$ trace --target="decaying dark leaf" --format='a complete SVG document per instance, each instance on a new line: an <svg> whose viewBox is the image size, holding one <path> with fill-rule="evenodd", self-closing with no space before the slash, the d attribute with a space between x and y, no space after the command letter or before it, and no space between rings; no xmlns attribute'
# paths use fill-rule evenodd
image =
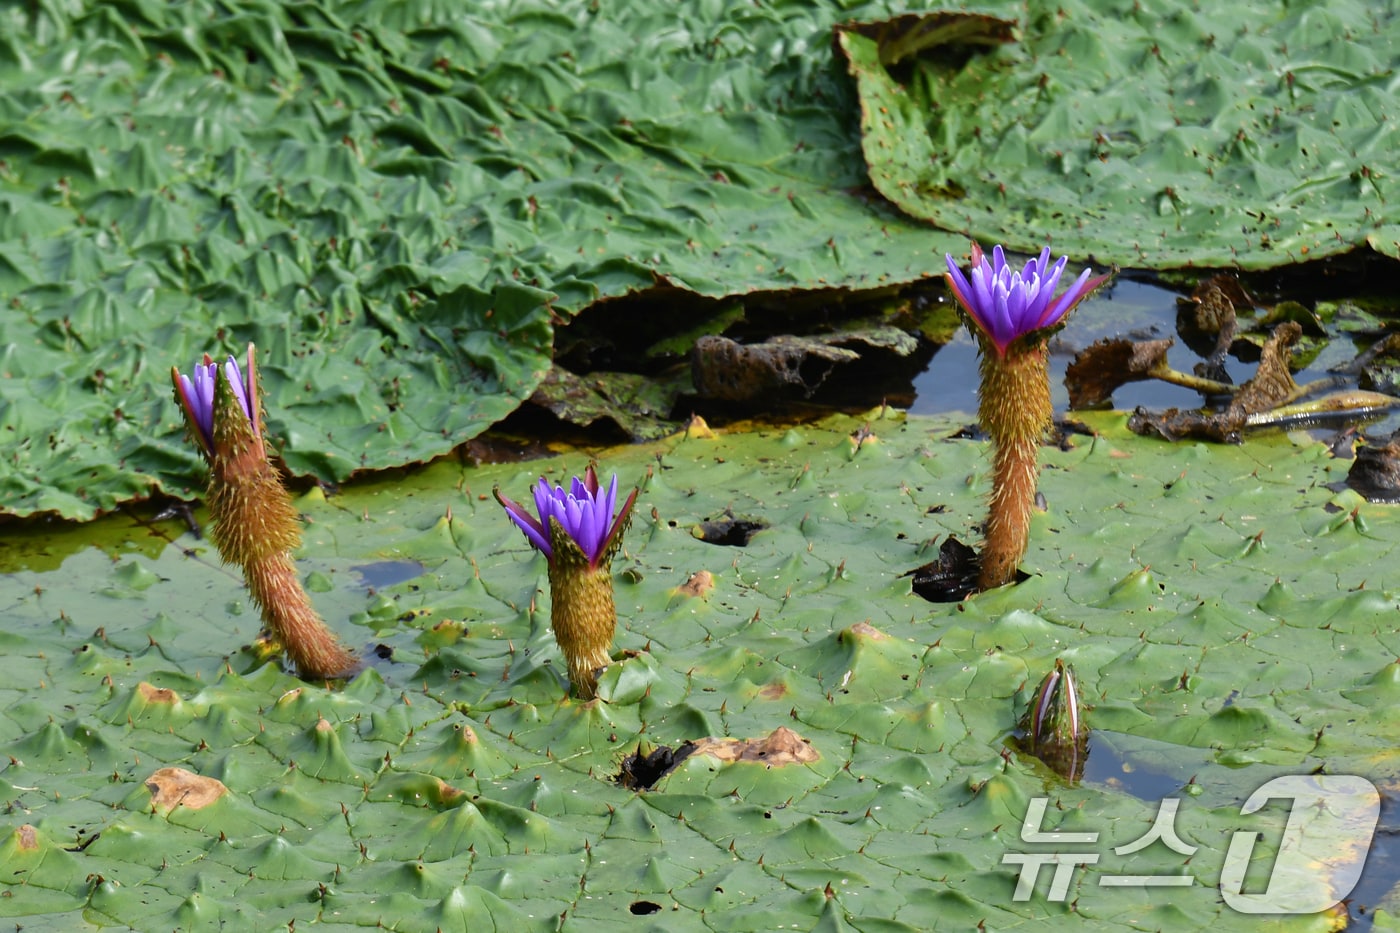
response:
<svg viewBox="0 0 1400 933"><path fill-rule="evenodd" d="M724 402L760 402L770 405L775 399L789 401L811 399L838 371L859 389L855 394L867 403L879 401L880 394L869 400L870 391L887 393L890 387L881 385L895 374L910 379L927 361L917 338L894 326L877 326L813 336L779 335L761 343L742 344L723 336L706 336L696 340L691 356L691 378L698 398ZM850 392L852 387L832 378L833 388Z"/></svg>
<svg viewBox="0 0 1400 933"><path fill-rule="evenodd" d="M1384 446L1364 446L1357 449L1346 479L1347 485L1370 501L1389 503L1400 502L1400 438L1393 436Z"/></svg>
<svg viewBox="0 0 1400 933"><path fill-rule="evenodd" d="M1264 347L1254 377L1242 386L1227 410L1238 412L1245 416L1260 413L1298 398L1298 387L1290 371L1291 350L1302 334L1302 329L1297 323L1289 321L1281 324L1273 331Z"/></svg>
<svg viewBox="0 0 1400 933"><path fill-rule="evenodd" d="M976 551L950 535L945 539L940 547L938 559L908 572L903 576L912 576L912 591L928 601L942 603L960 601L978 590L977 584L980 568L980 560Z"/></svg>
<svg viewBox="0 0 1400 933"><path fill-rule="evenodd" d="M894 65L906 59L936 50L945 55L953 51L995 46L1014 41L1015 21L976 14L948 12L902 14L887 20L867 23L853 23L838 27L838 31L850 30L875 40L878 46L880 61L886 65Z"/></svg>
<svg viewBox="0 0 1400 933"><path fill-rule="evenodd" d="M158 810L169 811L177 807L199 810L217 801L227 792L227 787L217 779L201 776L181 768L167 767L156 770L145 782L152 795L152 806Z"/></svg>
<svg viewBox="0 0 1400 933"><path fill-rule="evenodd" d="M785 726L780 726L767 736L745 740L727 737L708 737L684 742L679 747L659 746L645 753L640 745L636 753L626 756L622 761L617 780L623 787L634 790L647 790L688 758L695 755L707 755L723 763L742 762L761 762L770 768L793 764L805 764L819 760L820 755L807 740Z"/></svg>
<svg viewBox="0 0 1400 933"><path fill-rule="evenodd" d="M688 387L684 378L652 376L621 372L593 372L584 378L556 364L530 397L529 402L548 411L562 421L583 427L613 424L622 435L633 441L652 439L671 433L675 426L669 419L677 396Z"/></svg>
<svg viewBox="0 0 1400 933"><path fill-rule="evenodd" d="M1400 334L1390 334L1369 348L1355 362L1359 386L1364 389L1392 394L1400 395Z"/></svg>
<svg viewBox="0 0 1400 933"><path fill-rule="evenodd" d="M839 363L855 361L860 356L855 351L833 347L816 340L790 336L780 336L758 344L744 345L723 336L705 336L696 341L692 355L692 377L697 394L704 398L726 401L749 401L777 393L782 397L791 397L795 393L807 398L823 383Z"/></svg>
<svg viewBox="0 0 1400 933"><path fill-rule="evenodd" d="M1177 330L1187 345L1200 356L1211 357L1222 333L1227 331L1232 337L1237 328L1236 307L1252 307L1254 302L1235 277L1221 274L1200 282L1190 296L1178 299Z"/></svg>
<svg viewBox="0 0 1400 933"><path fill-rule="evenodd" d="M727 737L706 737L693 742L692 755L707 755L723 762L761 762L770 768L793 764L805 764L818 760L820 755L807 740L785 726L779 726L766 737L743 740Z"/></svg>
<svg viewBox="0 0 1400 933"><path fill-rule="evenodd" d="M1304 335L1321 338L1327 337L1326 327L1315 311L1296 301L1286 300L1278 303L1270 310L1261 323L1264 327L1270 327L1286 321L1293 321L1299 325Z"/></svg>
<svg viewBox="0 0 1400 933"><path fill-rule="evenodd" d="M658 746L649 752L643 752L641 745L636 752L623 758L616 780L623 787L630 790L645 790L654 786L659 780L693 752L694 747L693 743L687 742L675 749L666 745Z"/></svg>
<svg viewBox="0 0 1400 933"><path fill-rule="evenodd" d="M1301 334L1301 327L1293 322L1286 322L1277 327L1265 345L1254 377L1242 386L1228 407L1218 412L1184 411L1174 408L1156 414L1139 407L1129 419L1128 428L1141 435L1156 435L1171 441L1189 437L1231 443L1239 442L1239 433L1247 424L1250 417L1296 399L1299 391L1289 369L1290 350Z"/></svg>
<svg viewBox="0 0 1400 933"><path fill-rule="evenodd" d="M1221 322L1214 349L1206 359L1193 367L1194 374L1199 377L1227 385L1233 383L1224 365L1238 330L1238 319L1233 313Z"/></svg>
<svg viewBox="0 0 1400 933"><path fill-rule="evenodd" d="M1158 378L1167 365L1167 352L1174 342L1171 338L1145 341L1111 338L1103 338L1077 354L1066 370L1065 381L1071 409L1093 408L1108 404L1114 391L1126 383Z"/></svg>

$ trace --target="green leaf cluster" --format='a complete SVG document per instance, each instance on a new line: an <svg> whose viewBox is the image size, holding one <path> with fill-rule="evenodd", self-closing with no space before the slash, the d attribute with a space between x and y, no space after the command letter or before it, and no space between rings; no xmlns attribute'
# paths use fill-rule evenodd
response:
<svg viewBox="0 0 1400 933"><path fill-rule="evenodd" d="M533 393L550 369L555 328L591 303L664 284L714 298L761 290L869 288L916 280L939 268L943 249L962 242L872 204L859 190L865 180L849 84L828 50L832 25L848 13L839 3L699 4L680 12L639 3L539 2L468 8L424 0L274 4L253 0L171 2L79 2L5 6L0 17L0 513L88 518L156 490L190 498L197 491L198 458L183 440L166 373L256 343L261 350L271 433L293 473L329 480L440 456L502 419Z"/></svg>
<svg viewBox="0 0 1400 933"><path fill-rule="evenodd" d="M240 581L182 524L115 517L74 530L33 527L0 541L0 668L0 914L21 921L150 929L212 925L554 930L622 922L669 930L812 930L1057 929L1073 921L1096 929L1249 930L1258 921L1226 909L1215 886L1231 832L1261 831L1261 874L1287 811L1240 817L1240 802L1268 778L1323 768L1395 787L1396 553L1400 528L1390 510L1333 490L1347 466L1305 436L1265 435L1242 447L1172 445L1129 435L1120 416L1097 416L1098 434L1046 452L1025 583L948 606L924 603L901 575L932 557L931 539L971 533L987 490L986 445L955 437L957 422L874 414L813 425L597 451L604 471L643 488L615 571L619 626L615 656L594 703L570 700L551 632L545 565L488 495L494 485L521 494L540 473L561 482L586 464L579 454L526 465L472 467L450 462L298 500L309 525L301 565L330 624L372 656L371 668L340 690L297 681L247 647L259 628ZM1075 666L1093 735L1084 782L1073 787L1007 744L1030 693L1058 657ZM783 769L693 757L646 793L613 782L626 753L706 736L763 737L783 725L801 734L821 758ZM1101 863L1077 870L1069 900L1013 902L1022 819L1034 796L1051 799L1043 830L1100 831ZM163 766L220 780L229 792L205 809L153 809L145 780ZM1122 859L1111 853L1147 831L1163 794L1183 798L1175 829L1197 852L1190 860L1158 844ZM706 543L692 529L730 513L765 525L742 548ZM1109 890L1098 883L1109 874L1186 874L1186 888ZM1278 918L1280 930L1326 930L1327 916ZM715 582L703 597L680 589L699 570Z"/></svg>
<svg viewBox="0 0 1400 933"><path fill-rule="evenodd" d="M1057 251L1132 268L1231 267L1266 270L1365 248L1400 258L1400 231L1387 207L1400 167L1400 106L1391 86L1400 20L1360 1L1321 4L1260 0L1211 7L1168 0L1058 0L1046 3L978 5L1004 19L978 14L931 13L841 30L838 40L860 88L863 147L875 188L910 214L987 242L1034 254L1049 241Z"/></svg>

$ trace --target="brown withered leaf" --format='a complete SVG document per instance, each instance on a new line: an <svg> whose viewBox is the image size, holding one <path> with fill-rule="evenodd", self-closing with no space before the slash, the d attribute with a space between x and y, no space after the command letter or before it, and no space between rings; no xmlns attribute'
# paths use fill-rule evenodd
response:
<svg viewBox="0 0 1400 933"><path fill-rule="evenodd" d="M1071 409L1095 408L1109 403L1115 390L1126 383L1155 378L1167 365L1167 352L1174 342L1171 338L1146 341L1135 341L1118 338L1103 338L1079 352L1066 369L1065 384L1068 390Z"/></svg>
<svg viewBox="0 0 1400 933"><path fill-rule="evenodd" d="M1298 387L1292 376L1289 365L1292 349L1302 334L1302 327L1294 321L1287 321L1276 327L1263 348L1254 377L1242 386L1232 401L1229 410L1238 410L1245 416L1262 412L1297 398Z"/></svg>
<svg viewBox="0 0 1400 933"><path fill-rule="evenodd" d="M152 804L156 809L168 811L180 806L193 810L199 810L217 801L227 792L227 787L217 779L201 776L180 768L168 767L159 769L146 779L145 784L152 794Z"/></svg>
<svg viewBox="0 0 1400 933"><path fill-rule="evenodd" d="M696 341L691 356L693 382L698 395L705 398L729 401L744 401L775 395L781 398L797 396L810 397L838 365L859 359L859 354L852 350L831 346L819 340L784 335L756 344L744 345L723 336L703 336Z"/></svg>
<svg viewBox="0 0 1400 933"><path fill-rule="evenodd" d="M1251 415L1264 412L1295 399L1299 391L1289 369L1291 349L1301 335L1300 325L1290 321L1277 326L1265 345L1254 377L1244 384L1226 409L1219 412L1185 411L1173 408L1157 413L1138 408L1128 421L1129 429L1141 435L1155 435L1173 441L1188 437L1236 444Z"/></svg>
<svg viewBox="0 0 1400 933"><path fill-rule="evenodd" d="M1254 301L1233 276L1221 274L1200 282L1190 297L1178 299L1177 330L1187 345L1195 352L1204 357L1212 357L1222 340L1222 334L1229 333L1224 339L1227 347L1237 330L1236 307L1253 307Z"/></svg>
<svg viewBox="0 0 1400 933"><path fill-rule="evenodd" d="M1187 438L1193 438L1224 443L1240 443L1240 430L1244 427L1245 416L1234 417L1227 411L1211 413L1194 410L1183 411L1173 407L1157 413L1139 406L1128 419L1127 426L1133 432L1143 436L1156 436L1172 442Z"/></svg>
<svg viewBox="0 0 1400 933"><path fill-rule="evenodd" d="M1357 449L1354 460L1348 472L1346 484L1369 501L1391 503L1400 502L1400 438L1393 436L1385 446L1364 446Z"/></svg>
<svg viewBox="0 0 1400 933"><path fill-rule="evenodd" d="M769 768L792 764L804 764L818 760L820 756L807 740L785 726L779 726L766 737L744 740L726 737L707 737L694 741L691 755L705 754L726 763L740 761L762 762Z"/></svg>

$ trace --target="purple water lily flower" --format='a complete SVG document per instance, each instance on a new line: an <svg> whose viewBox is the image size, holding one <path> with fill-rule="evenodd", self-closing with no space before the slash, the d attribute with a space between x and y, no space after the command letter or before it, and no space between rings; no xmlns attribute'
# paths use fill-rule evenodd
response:
<svg viewBox="0 0 1400 933"><path fill-rule="evenodd" d="M971 319L1002 355L1014 341L1036 330L1052 326L1060 322L1076 304L1109 278L1109 274L1091 279L1091 270L1085 269L1072 286L1056 299L1054 293L1068 258L1063 256L1051 266L1049 246L1016 273L1007 265L1001 245L995 246L990 263L978 244L973 243L971 272L965 277L954 258L946 254L948 270L946 277L951 290Z"/></svg>
<svg viewBox="0 0 1400 933"><path fill-rule="evenodd" d="M496 491L495 496L534 547L553 560L549 529L551 517L558 520L562 528L577 545L591 566L596 568L610 552L615 539L625 524L638 494L635 488L615 518L612 513L616 502L618 481L615 473L606 491L600 488L595 469L590 464L582 478L573 477L569 492L561 486L552 486L542 477L533 489L538 518L520 505Z"/></svg>
<svg viewBox="0 0 1400 933"><path fill-rule="evenodd" d="M202 362L194 365L192 377L176 372L175 385L181 402L193 423L197 426L201 441L206 451L212 451L214 442L213 429L215 395L219 365L206 352ZM250 345L247 377L231 354L222 365L225 376L235 396L256 429L257 422L252 403L257 394L252 384L254 367Z"/></svg>

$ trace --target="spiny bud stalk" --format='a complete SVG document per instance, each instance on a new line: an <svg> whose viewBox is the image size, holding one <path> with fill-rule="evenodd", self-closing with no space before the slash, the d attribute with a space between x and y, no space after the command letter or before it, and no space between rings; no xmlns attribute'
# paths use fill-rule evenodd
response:
<svg viewBox="0 0 1400 933"><path fill-rule="evenodd" d="M210 466L207 501L214 523L210 534L224 561L240 567L267 629L293 661L302 677L329 678L348 676L359 666L356 657L337 639L315 611L298 578L291 554L302 543L299 517L268 455L261 431L262 418L253 346L248 347L246 380L232 357L221 367L207 356L196 366L193 379L172 371L175 388L191 436Z"/></svg>
<svg viewBox="0 0 1400 933"><path fill-rule="evenodd" d="M495 490L494 495L534 547L547 556L551 598L551 620L555 638L566 661L571 685L578 696L587 700L596 696L599 675L611 662L610 652L616 624L616 615L610 566L621 545L639 491L634 489L614 519L613 509L618 491L615 474L606 490L600 487L594 467L590 464L582 478L573 478L568 491L541 478L533 489L538 517Z"/></svg>
<svg viewBox="0 0 1400 933"><path fill-rule="evenodd" d="M590 699L596 696L598 677L611 663L610 652L614 635L616 616L610 561L591 568L586 557L557 519L551 519L550 526L553 554L548 571L551 593L551 620L555 638L566 660L570 682L579 698Z"/></svg>

